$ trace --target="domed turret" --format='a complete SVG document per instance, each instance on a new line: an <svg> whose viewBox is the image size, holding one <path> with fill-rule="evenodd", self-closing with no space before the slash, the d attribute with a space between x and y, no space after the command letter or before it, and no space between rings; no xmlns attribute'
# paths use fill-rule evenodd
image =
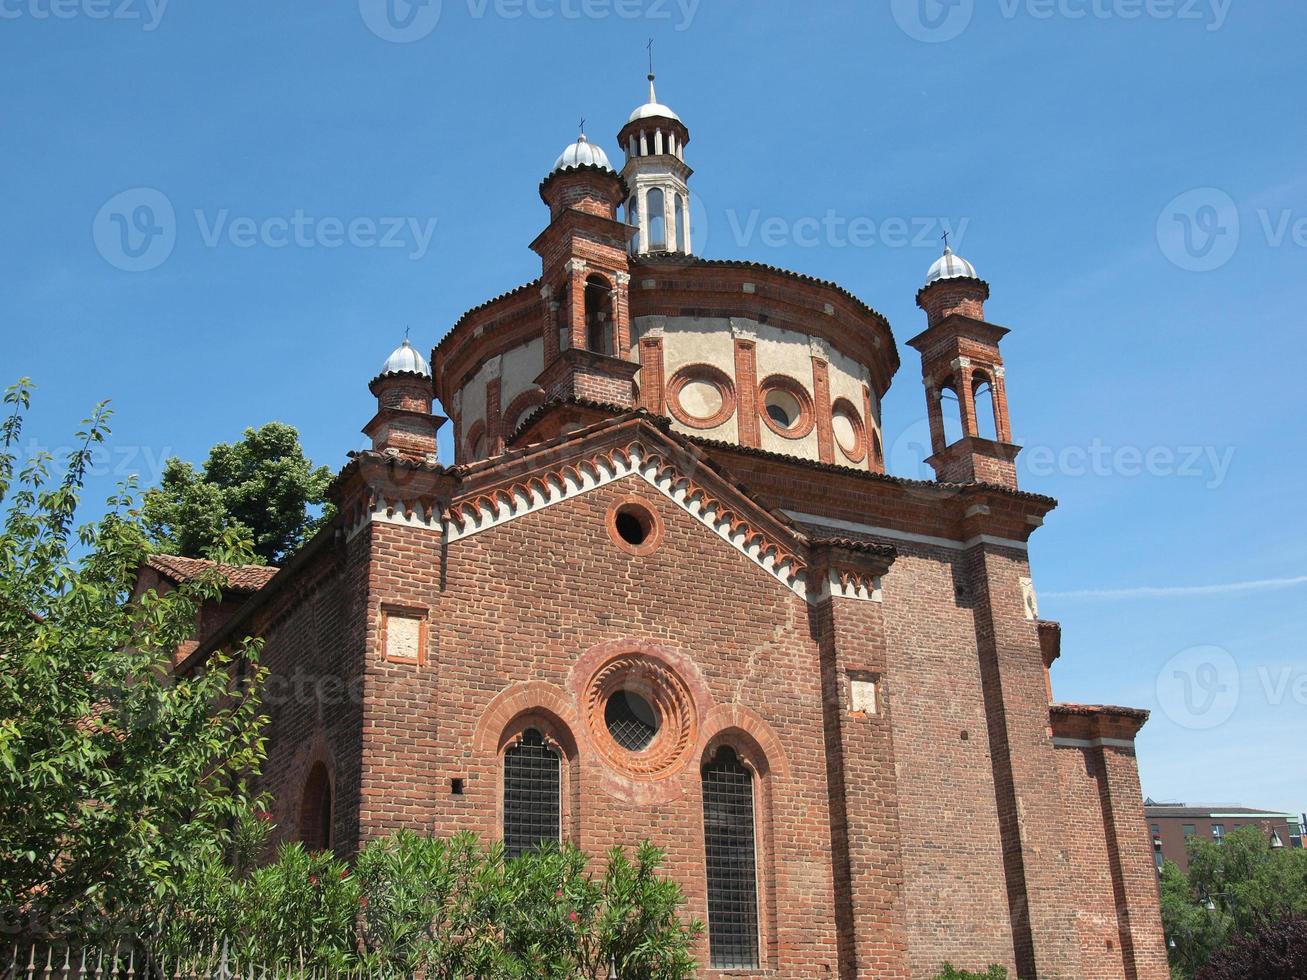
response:
<svg viewBox="0 0 1307 980"><path fill-rule="evenodd" d="M593 166L615 172L604 150L600 147L589 142L582 132L577 141L571 144L560 154L550 172L552 174L562 170L582 166Z"/></svg>
<svg viewBox="0 0 1307 980"><path fill-rule="evenodd" d="M950 247L946 245L942 256L932 264L927 274L925 285L928 286L935 282L943 279L964 278L979 278L973 265L965 259L953 253Z"/></svg>
<svg viewBox="0 0 1307 980"><path fill-rule="evenodd" d="M640 230L632 237L630 249L633 254L664 253L692 254L688 181L692 171L684 160L684 149L690 138L687 127L673 110L658 101L654 85L655 75L649 74L649 100L636 108L618 136L627 158L622 174L632 191L626 205L627 223Z"/></svg>
<svg viewBox="0 0 1307 980"><path fill-rule="evenodd" d="M431 370L426 358L411 345L409 339L405 338L401 345L390 354L383 365L380 376L384 376L401 373L416 373L427 377L431 377Z"/></svg>
<svg viewBox="0 0 1307 980"><path fill-rule="evenodd" d="M374 450L422 461L436 461L436 432L445 419L432 413L432 372L427 359L406 339L387 357L378 376L370 382L369 389L377 398L378 412L362 431L371 439Z"/></svg>

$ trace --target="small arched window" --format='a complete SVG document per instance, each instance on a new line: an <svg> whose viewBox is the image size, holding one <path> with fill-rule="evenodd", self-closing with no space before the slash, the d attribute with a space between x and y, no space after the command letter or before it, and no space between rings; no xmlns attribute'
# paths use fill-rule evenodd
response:
<svg viewBox="0 0 1307 980"><path fill-rule="evenodd" d="M532 728L523 732L520 738L505 751L503 760L504 780L503 805L503 840L507 857L514 859L544 841L561 841L561 761L558 752L547 743L539 730Z"/></svg>
<svg viewBox="0 0 1307 980"><path fill-rule="evenodd" d="M977 434L983 438L997 441L997 421L992 384L986 376L977 374L973 382L973 403L976 416Z"/></svg>
<svg viewBox="0 0 1307 980"><path fill-rule="evenodd" d="M601 276L593 275L587 279L585 287L585 310L587 337L587 349L597 353L612 355L614 346L611 341L612 311L612 291L607 281Z"/></svg>
<svg viewBox="0 0 1307 980"><path fill-rule="evenodd" d="M640 224L640 213L638 197L634 195L629 199L628 206L628 224L637 229L636 233L631 236L629 243L629 248L632 254L639 252L639 235L638 231Z"/></svg>
<svg viewBox="0 0 1307 980"><path fill-rule="evenodd" d="M665 208L665 200L663 191L657 187L648 191L646 202L646 211L648 216L649 246L651 250L666 250L667 246Z"/></svg>
<svg viewBox="0 0 1307 980"><path fill-rule="evenodd" d="M311 769L305 785L301 806L299 836L305 848L310 851L330 850L332 844L332 793L329 775L325 765L319 761Z"/></svg>
<svg viewBox="0 0 1307 980"><path fill-rule="evenodd" d="M755 834L753 777L732 749L724 745L701 770L704 819L708 902L710 964L713 969L756 969L759 965L759 926Z"/></svg>
<svg viewBox="0 0 1307 980"><path fill-rule="evenodd" d="M688 251L686 244L686 229L684 209L684 200L682 195L678 193L674 199L675 212L674 217L676 233L676 250L683 253Z"/></svg>
<svg viewBox="0 0 1307 980"><path fill-rule="evenodd" d="M946 445L951 445L963 438L964 432L962 423L961 404L957 392L952 386L952 380L940 390L940 405Z"/></svg>

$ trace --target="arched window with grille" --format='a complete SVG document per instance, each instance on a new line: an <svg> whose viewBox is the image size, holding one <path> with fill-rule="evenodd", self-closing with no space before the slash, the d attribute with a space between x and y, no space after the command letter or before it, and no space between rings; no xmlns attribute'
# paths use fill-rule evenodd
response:
<svg viewBox="0 0 1307 980"><path fill-rule="evenodd" d="M759 965L759 928L753 776L730 747L722 746L701 770L704 819L708 905L710 964L713 969L756 969Z"/></svg>
<svg viewBox="0 0 1307 980"><path fill-rule="evenodd" d="M514 859L544 841L561 841L561 761L558 752L548 744L539 730L530 727L505 750L503 758L503 839L507 857Z"/></svg>

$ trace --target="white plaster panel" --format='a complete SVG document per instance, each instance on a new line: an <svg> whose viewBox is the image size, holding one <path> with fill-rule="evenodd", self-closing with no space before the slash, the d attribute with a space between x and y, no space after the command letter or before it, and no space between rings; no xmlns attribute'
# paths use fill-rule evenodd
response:
<svg viewBox="0 0 1307 980"><path fill-rule="evenodd" d="M731 334L729 318L666 317L662 324L662 329L665 382L669 382L676 371L690 364L709 364L721 370L734 380L734 339ZM743 397L737 386L737 412L721 425L710 429L697 429L683 425L673 419L673 428L684 433L734 443L738 442L738 399Z"/></svg>
<svg viewBox="0 0 1307 980"><path fill-rule="evenodd" d="M529 342L504 353L502 365L500 415L518 394L534 386L535 380L543 370L543 338L536 338Z"/></svg>
<svg viewBox="0 0 1307 980"><path fill-rule="evenodd" d="M814 396L811 343L808 335L770 325L758 324L757 373L759 383L772 374L786 375L798 381L810 395ZM819 458L818 441L816 427L801 439L790 439L777 435L763 421L760 425L762 449L815 460Z"/></svg>

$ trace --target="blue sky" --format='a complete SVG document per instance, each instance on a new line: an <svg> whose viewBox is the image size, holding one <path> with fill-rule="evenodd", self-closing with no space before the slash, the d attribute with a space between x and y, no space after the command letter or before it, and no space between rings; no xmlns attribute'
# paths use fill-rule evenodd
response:
<svg viewBox="0 0 1307 980"><path fill-rule="evenodd" d="M945 229L993 287L988 316L1014 330L1003 346L1016 440L1026 446L1021 484L1062 501L1031 545L1042 614L1064 624L1063 660L1053 670L1058 698L1154 708L1139 742L1144 791L1156 797L1307 810L1301 751L1307 729L1307 536L1300 514L1307 469L1301 408L1302 291L1307 229L1300 67L1307 6L1246 0L988 0L780 3L733 0L450 0L411 8L405 0L267 3L262 0L0 0L0 84L5 94L0 219L0 377L32 376L40 386L26 448L60 449L95 400L114 399L115 439L96 467L94 497L131 471L152 481L168 454L199 460L210 445L272 418L296 424L312 457L338 467L375 406L365 386L407 327L425 350L468 308L536 276L538 259L526 247L547 220L536 186L585 115L589 135L616 156L615 132L644 94L644 43L655 36L660 94L690 125L697 240L707 256L759 260L838 281L890 317L905 362L883 409L891 471L919 476L923 402L914 353L901 344L923 325L913 298Z"/></svg>

